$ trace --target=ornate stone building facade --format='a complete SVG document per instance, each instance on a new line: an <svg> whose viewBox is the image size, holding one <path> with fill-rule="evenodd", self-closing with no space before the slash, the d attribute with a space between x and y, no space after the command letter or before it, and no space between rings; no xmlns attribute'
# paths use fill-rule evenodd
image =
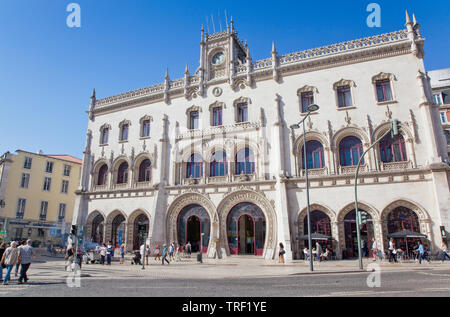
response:
<svg viewBox="0 0 450 317"><path fill-rule="evenodd" d="M270 259L276 257L279 242L285 245L288 259L301 257L304 243L296 237L306 234L305 162L310 169L312 231L330 236L328 243L339 257L354 257L356 244L353 180L359 156L389 128L394 117L402 122L401 136L388 136L366 156L359 182L359 196L364 218L363 239L368 243L373 236L385 248L388 233L408 229L426 234L434 246L441 243L440 226L450 227L449 206L449 172L445 138L439 123L439 112L433 104L430 84L424 66L424 43L419 24L407 16L406 29L390 33L279 56L274 44L269 58L253 62L248 46L240 41L232 23L227 31L211 34L201 33L200 65L192 75L187 66L184 78L171 80L167 70L164 83L111 97L97 100L94 92L91 98L87 139L74 223L85 226L85 236L97 241L125 242L128 250L136 249L147 235L153 246L174 241L185 244L189 240L196 250L202 249L209 257L231 255L250 254ZM289 127L306 115L306 108L313 102L321 107L306 120L307 162L303 161L303 135Z"/></svg>

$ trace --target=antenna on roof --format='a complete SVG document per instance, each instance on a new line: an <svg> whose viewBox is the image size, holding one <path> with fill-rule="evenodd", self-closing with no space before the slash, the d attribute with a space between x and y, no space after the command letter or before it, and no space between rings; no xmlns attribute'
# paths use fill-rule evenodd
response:
<svg viewBox="0 0 450 317"><path fill-rule="evenodd" d="M227 26L227 32L229 32L229 27L227 15L227 11L225 10L224 10L225 16L226 28Z"/></svg>
<svg viewBox="0 0 450 317"><path fill-rule="evenodd" d="M211 19L213 27L213 32L216 33L215 29L215 25L213 17L213 14L211 14Z"/></svg>

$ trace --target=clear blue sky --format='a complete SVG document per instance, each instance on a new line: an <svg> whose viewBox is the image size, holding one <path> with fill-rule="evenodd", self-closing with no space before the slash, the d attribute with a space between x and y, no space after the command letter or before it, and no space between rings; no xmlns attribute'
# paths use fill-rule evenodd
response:
<svg viewBox="0 0 450 317"><path fill-rule="evenodd" d="M63 153L82 157L88 119L86 114L92 89L96 88L98 98L104 97L162 82L165 68L169 66L171 79L182 77L187 62L193 70L198 67L199 53L200 27L212 13L218 30L218 10L224 26L224 10L234 17L235 25L241 39L247 40L254 60L270 57L271 43L275 39L278 52L282 54L401 29L405 23L405 9L415 13L426 38L426 66L428 70L450 67L450 0L411 1L402 0L292 1L203 1L101 0L0 0L0 152L22 150L35 151L41 149L46 153ZM368 28L366 6L372 2L380 3L382 11L382 28ZM76 1L81 7L81 28L67 28L66 23L66 5Z"/></svg>

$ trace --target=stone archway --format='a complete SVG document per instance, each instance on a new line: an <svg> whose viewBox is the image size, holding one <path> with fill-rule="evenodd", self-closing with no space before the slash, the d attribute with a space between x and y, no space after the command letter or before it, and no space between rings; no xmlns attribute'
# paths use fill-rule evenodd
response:
<svg viewBox="0 0 450 317"><path fill-rule="evenodd" d="M121 216L125 219L124 221L126 225L127 218L126 214L123 211L119 210L115 210L108 215L105 222L105 242L107 243L110 241L114 240L112 234L113 236L113 223L116 218L116 217ZM124 240L127 235L125 231ZM126 226L125 224L125 228L126 230Z"/></svg>
<svg viewBox="0 0 450 317"><path fill-rule="evenodd" d="M141 209L139 209L135 211L128 217L126 225L127 229L126 238L126 247L127 251L132 252L130 251L136 250L135 241L138 233L136 232L138 228L136 228L138 224L136 222L139 220L145 220L146 217L147 224L147 228L146 233L148 238L149 233L150 225L151 218L149 213L148 212Z"/></svg>
<svg viewBox="0 0 450 317"><path fill-rule="evenodd" d="M218 227L219 221L214 204L206 197L199 193L193 193L186 193L181 195L172 202L168 210L166 218L166 242L178 241L177 224L178 217L181 211L186 207L190 205L198 205L204 208L208 214L211 222L210 229L210 238L207 253L207 257L215 257L217 248L216 247L219 238Z"/></svg>
<svg viewBox="0 0 450 317"><path fill-rule="evenodd" d="M405 199L400 199L391 203L386 207L383 210L381 214L381 221L383 241L383 246L387 247L388 241L387 237L388 233L388 220L389 214L399 207L404 207L410 210L416 214L418 218L419 223L420 233L425 234L431 242L435 244L432 228L431 218L424 208L420 207L417 203L409 201Z"/></svg>
<svg viewBox="0 0 450 317"><path fill-rule="evenodd" d="M371 222L373 226L373 234L377 242L377 246L382 246L383 242L382 233L382 228L380 220L380 215L378 211L373 207L368 204L362 202L358 202L358 209L367 212L371 218ZM351 212L355 210L355 202L348 204L343 208L339 212L337 218L338 231L340 248L342 250L346 250L345 227L344 218ZM371 247L371 243L368 246L369 250Z"/></svg>
<svg viewBox="0 0 450 317"><path fill-rule="evenodd" d="M106 216L101 212L97 210L95 210L88 215L86 222L86 230L85 237L93 240L94 234L93 236L94 231L98 231L93 227L96 227L96 223L98 226L98 220L100 216L103 220L103 227L101 231L101 237L97 237L102 241L97 243L105 242L106 220Z"/></svg>
<svg viewBox="0 0 450 317"><path fill-rule="evenodd" d="M228 215L232 208L241 203L250 203L259 207L264 214L266 222L266 229L264 249L261 255L266 259L272 259L275 257L275 253L277 246L277 240L276 236L277 230L277 220L275 211L270 201L266 197L259 193L249 189L243 189L225 195L222 200L217 209L220 220L220 247L224 249L228 255L230 255L230 251L227 239L227 227L226 229Z"/></svg>

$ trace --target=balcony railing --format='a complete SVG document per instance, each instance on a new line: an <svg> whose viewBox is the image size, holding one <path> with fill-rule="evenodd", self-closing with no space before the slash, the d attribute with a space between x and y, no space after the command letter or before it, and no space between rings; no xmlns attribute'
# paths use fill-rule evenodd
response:
<svg viewBox="0 0 450 317"><path fill-rule="evenodd" d="M308 175L311 176L323 176L328 174L328 168L324 167L326 168L312 169L308 169ZM303 168L302 172L302 176L305 177L306 172Z"/></svg>
<svg viewBox="0 0 450 317"><path fill-rule="evenodd" d="M340 166L339 171L340 169L340 174L353 174L356 172L357 166L357 165L353 166ZM360 168L360 172L366 172L367 170L367 165L361 165Z"/></svg>
<svg viewBox="0 0 450 317"><path fill-rule="evenodd" d="M411 167L411 162L409 161L405 161L403 162L397 162L381 163L382 165L382 170L385 171L402 170L407 169Z"/></svg>

